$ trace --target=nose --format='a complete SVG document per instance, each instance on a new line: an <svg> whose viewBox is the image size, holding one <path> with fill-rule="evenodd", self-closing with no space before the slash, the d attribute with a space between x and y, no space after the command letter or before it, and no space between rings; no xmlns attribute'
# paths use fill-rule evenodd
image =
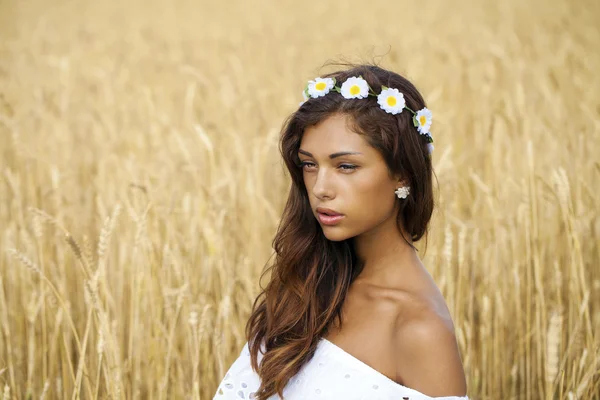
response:
<svg viewBox="0 0 600 400"><path fill-rule="evenodd" d="M333 189L333 185L332 178L330 174L326 168L320 168L318 172L317 176L312 189L314 195L319 199L323 199L325 198L332 199L335 197L335 193Z"/></svg>

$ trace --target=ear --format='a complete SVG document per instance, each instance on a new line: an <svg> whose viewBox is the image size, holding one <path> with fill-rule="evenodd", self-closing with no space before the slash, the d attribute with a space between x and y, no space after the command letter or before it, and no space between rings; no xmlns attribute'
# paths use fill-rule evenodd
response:
<svg viewBox="0 0 600 400"><path fill-rule="evenodd" d="M403 187L408 185L408 180L403 177L399 175L395 177L396 187Z"/></svg>

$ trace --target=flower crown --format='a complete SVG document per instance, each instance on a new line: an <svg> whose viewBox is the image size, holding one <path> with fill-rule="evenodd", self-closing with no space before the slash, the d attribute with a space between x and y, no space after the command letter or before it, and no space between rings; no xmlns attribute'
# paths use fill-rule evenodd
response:
<svg viewBox="0 0 600 400"><path fill-rule="evenodd" d="M433 150L433 139L429 130L432 122L432 114L430 110L425 107L416 112L407 107L403 94L396 89L383 86L381 92L377 95L365 79L360 76L357 77L353 76L344 81L341 87L336 86L336 78L324 78L318 77L308 82L303 92L304 101L299 104L301 105L311 98L316 98L324 96L332 90L337 92L347 99L363 99L369 96L377 97L377 101L381 109L391 114L395 115L401 113L405 108L413 114L413 124L421 135L425 135L428 142L427 147L430 154Z"/></svg>

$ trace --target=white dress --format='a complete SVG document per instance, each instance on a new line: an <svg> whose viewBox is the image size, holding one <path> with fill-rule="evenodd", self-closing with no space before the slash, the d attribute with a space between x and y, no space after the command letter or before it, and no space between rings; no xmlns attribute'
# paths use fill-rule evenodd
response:
<svg viewBox="0 0 600 400"><path fill-rule="evenodd" d="M314 355L287 384L283 392L284 400L415 400L432 399L455 400L468 400L467 396L430 397L418 391L399 384L342 349L325 338L321 338ZM239 356L230 367L218 388L213 400L229 400L254 399L254 393L260 386L259 376L253 370L250 364L250 353L246 342ZM275 394L268 399L272 400L280 400L279 396ZM259 364L263 355L259 350L258 357Z"/></svg>

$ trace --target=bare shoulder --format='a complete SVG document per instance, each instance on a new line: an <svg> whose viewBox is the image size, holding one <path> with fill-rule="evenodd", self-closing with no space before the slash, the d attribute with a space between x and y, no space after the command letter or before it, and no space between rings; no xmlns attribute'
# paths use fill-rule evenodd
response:
<svg viewBox="0 0 600 400"><path fill-rule="evenodd" d="M398 300L405 304L404 312L399 313L394 332L394 342L397 378L400 383L432 397L451 396L466 396L467 385L453 325L449 312L442 297L434 293L429 296L423 296L404 292L399 295Z"/></svg>

